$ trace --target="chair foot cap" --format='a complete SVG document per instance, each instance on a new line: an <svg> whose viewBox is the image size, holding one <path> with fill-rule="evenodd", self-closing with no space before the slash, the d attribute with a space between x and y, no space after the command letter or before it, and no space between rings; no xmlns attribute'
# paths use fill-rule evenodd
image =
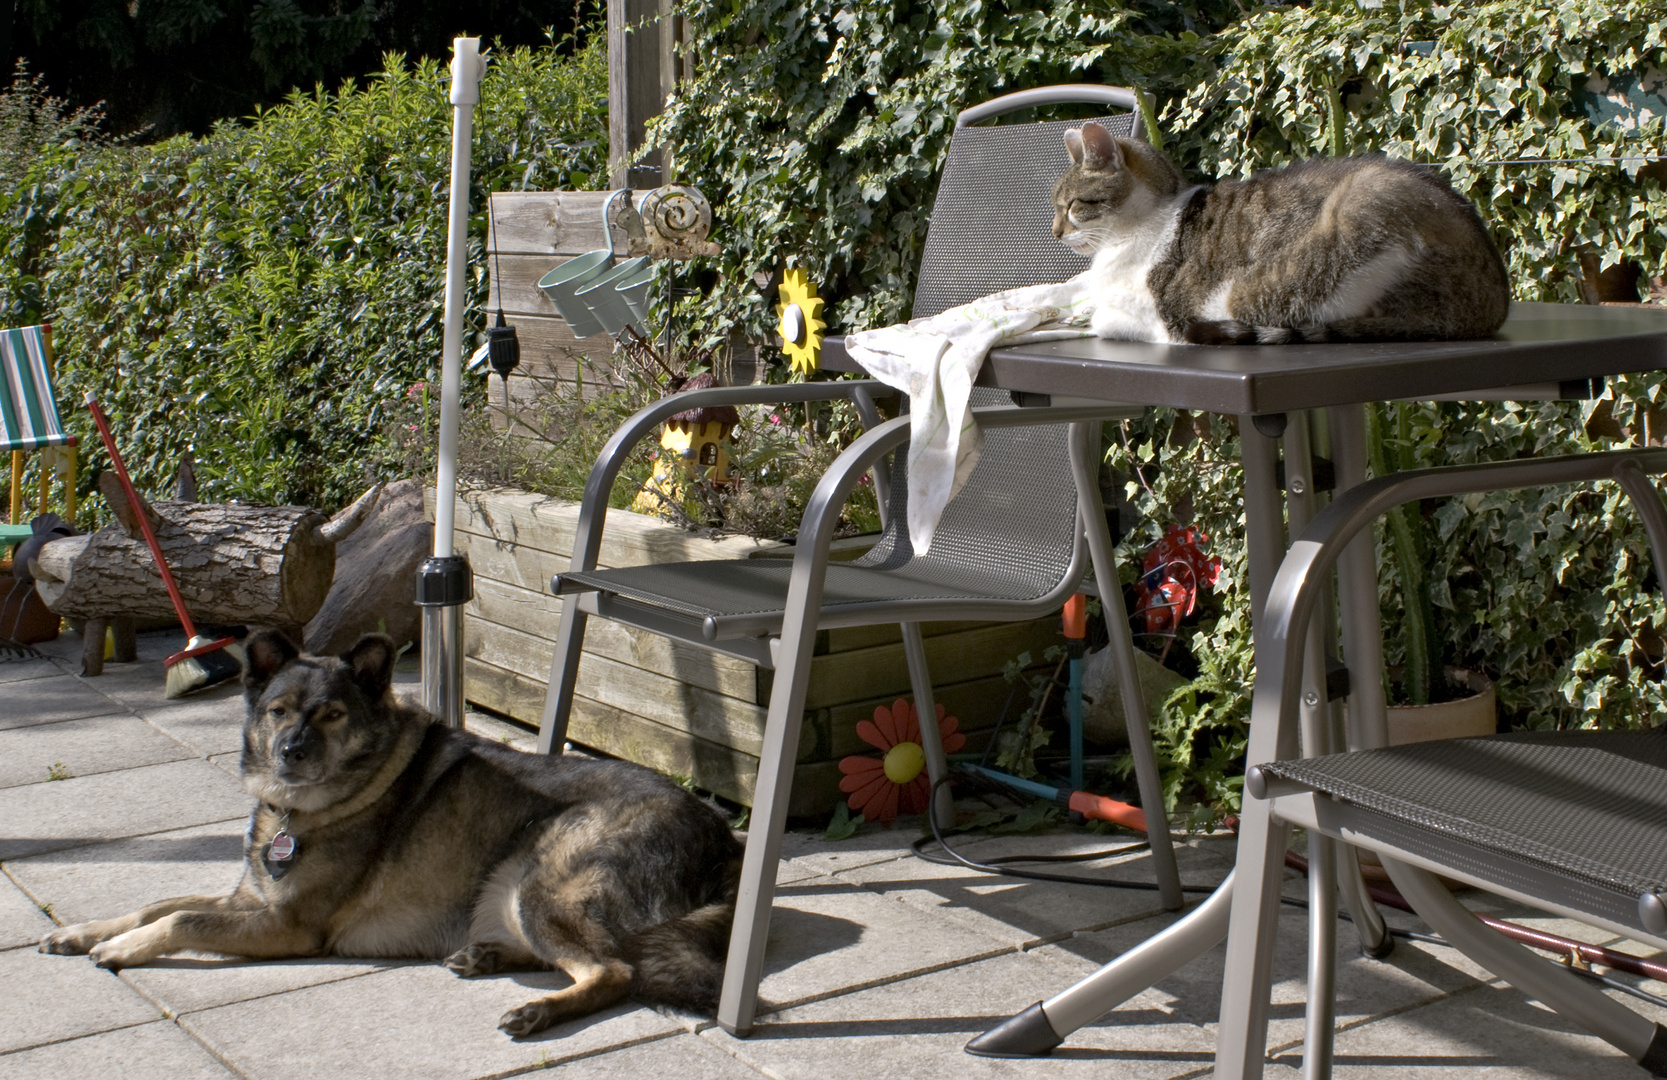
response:
<svg viewBox="0 0 1667 1080"><path fill-rule="evenodd" d="M1395 950L1395 936L1386 929L1381 940L1375 948L1369 948L1363 940L1361 946L1362 954L1371 959L1382 960L1388 957Z"/></svg>
<svg viewBox="0 0 1667 1080"><path fill-rule="evenodd" d="M1064 1041L1053 1029L1046 1016L1041 1001L971 1040L964 1049L971 1055L995 1058L1032 1058L1046 1056Z"/></svg>

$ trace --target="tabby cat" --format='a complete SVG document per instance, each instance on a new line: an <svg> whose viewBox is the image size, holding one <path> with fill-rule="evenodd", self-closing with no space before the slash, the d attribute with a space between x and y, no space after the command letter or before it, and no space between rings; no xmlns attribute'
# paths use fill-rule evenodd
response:
<svg viewBox="0 0 1667 1080"><path fill-rule="evenodd" d="M1509 296L1506 269L1476 210L1434 170L1374 157L1314 160L1235 181L1189 187L1166 157L1142 141L1114 137L1098 124L1064 133L1071 164L1054 188L1054 235L1077 252L1094 258L1089 273L1098 277L1092 327L1099 337L1128 340L1229 344L1370 340L1463 339L1489 336L1505 320Z"/></svg>

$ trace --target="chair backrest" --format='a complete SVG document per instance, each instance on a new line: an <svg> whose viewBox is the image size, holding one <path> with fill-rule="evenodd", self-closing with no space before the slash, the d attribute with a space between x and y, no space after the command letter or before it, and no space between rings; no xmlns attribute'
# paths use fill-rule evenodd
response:
<svg viewBox="0 0 1667 1080"><path fill-rule="evenodd" d="M62 445L71 441L71 436L64 430L51 380L50 326L39 325L0 331L0 450L32 450L40 447Z"/></svg>
<svg viewBox="0 0 1667 1080"><path fill-rule="evenodd" d="M1086 269L1090 261L1067 248L1052 235L1051 188L1068 163L1062 133L1086 121L1057 121L985 126L976 121L1019 108L1072 102L1133 103L1131 92L1108 87L1070 86L1018 93L966 110L958 120L934 204L917 282L914 317L924 317L1005 289L1067 280ZM1068 425L987 430L980 464L956 498L944 509L928 556L915 556L907 536L905 455L895 455L887 530L864 563L894 567L915 558L931 563L945 562L1009 578L1036 596L1056 586L1071 563L1077 536L1075 490L1070 467ZM1096 119L1115 135L1133 136L1135 112ZM973 389L974 407L1011 404L1005 392Z"/></svg>

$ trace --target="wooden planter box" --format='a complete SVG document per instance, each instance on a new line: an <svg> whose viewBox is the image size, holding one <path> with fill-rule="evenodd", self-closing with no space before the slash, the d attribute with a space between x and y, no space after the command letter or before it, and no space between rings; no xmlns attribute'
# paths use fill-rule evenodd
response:
<svg viewBox="0 0 1667 1080"><path fill-rule="evenodd" d="M742 804L751 805L773 670L600 619L591 619L569 727L569 740L676 775ZM515 490L461 493L456 506L456 549L473 567L475 596L465 609L465 694L468 701L536 726L540 723L562 601L548 594L549 577L567 569L579 505ZM899 633L895 625L821 632L809 683L790 814L827 814L839 798L837 759L871 749L855 735L856 722L911 691ZM1027 649L1038 662L1047 646L1063 643L1057 617L1021 623L944 623L923 627L937 696L979 747L998 719L1011 689L1001 675L1003 664ZM709 540L652 517L612 509L599 561L605 568L671 561L791 556L791 547L744 537ZM1013 719L1029 698L1022 691L1014 700Z"/></svg>

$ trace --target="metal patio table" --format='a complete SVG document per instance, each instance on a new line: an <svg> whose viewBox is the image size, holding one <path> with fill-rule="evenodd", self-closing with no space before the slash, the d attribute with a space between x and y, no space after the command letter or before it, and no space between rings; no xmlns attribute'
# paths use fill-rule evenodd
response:
<svg viewBox="0 0 1667 1080"><path fill-rule="evenodd" d="M1241 439L1253 634L1285 547L1285 517L1295 537L1318 509L1305 414L1324 409L1337 494L1366 479L1365 404L1393 400L1519 400L1590 397L1605 377L1667 368L1667 310L1514 302L1504 327L1486 340L1220 347L1075 339L993 349L977 385L1008 390L1019 405L1066 405L1078 400L1105 401L1238 415ZM1076 984L971 1040L969 1051L996 1056L1037 1056L1216 945L1227 937L1233 874L1183 918ZM1305 755L1332 750L1331 698L1348 696L1351 718L1381 717L1385 708L1375 560L1369 533L1347 548L1338 562L1338 605L1346 680L1327 679L1323 635L1311 635L1306 652L1302 728ZM1310 873L1310 904L1334 913L1338 892L1318 883L1335 879L1368 953L1387 953L1388 933L1360 883L1352 849L1320 847ZM1332 949L1335 918L1315 918L1310 959ZM835 337L824 346L824 369L861 371ZM1329 1009L1310 1009L1309 1026L1330 1025ZM1284 438L1286 467L1281 478L1277 440Z"/></svg>

